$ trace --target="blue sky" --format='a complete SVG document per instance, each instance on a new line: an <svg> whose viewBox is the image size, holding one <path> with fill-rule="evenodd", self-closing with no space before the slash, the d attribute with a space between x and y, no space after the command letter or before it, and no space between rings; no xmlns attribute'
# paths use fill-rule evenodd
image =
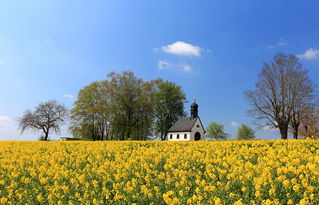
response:
<svg viewBox="0 0 319 205"><path fill-rule="evenodd" d="M36 140L39 134L30 132L20 136L15 120L27 109L31 109L40 102L50 99L55 99L71 108L79 89L93 81L104 79L110 71L121 72L125 70L133 71L138 76L148 81L159 77L175 82L183 87L190 103L195 95L199 106L199 113L205 126L212 121L224 124L226 131L235 136L238 124L245 123L256 129L258 138L278 138L279 132L257 129L252 118L248 117L246 112L249 108L244 98L244 90L253 89L263 61L269 61L276 52L281 52L298 55L301 61L310 71L310 78L319 85L319 1L285 1L281 0L263 1L249 0L217 1L159 0L149 1L145 0L131 1L114 0L110 1L51 0L43 1L36 0L22 1L3 1L0 7L0 140ZM60 135L68 136L65 130ZM189 104L185 107L188 111Z"/></svg>

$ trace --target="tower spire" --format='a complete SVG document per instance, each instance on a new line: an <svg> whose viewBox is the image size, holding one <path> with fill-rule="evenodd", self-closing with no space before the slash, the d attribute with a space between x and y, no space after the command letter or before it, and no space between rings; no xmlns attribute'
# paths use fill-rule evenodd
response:
<svg viewBox="0 0 319 205"><path fill-rule="evenodd" d="M198 104L196 103L196 99L194 95L194 103L191 104L191 118L193 119L197 117L198 117Z"/></svg>

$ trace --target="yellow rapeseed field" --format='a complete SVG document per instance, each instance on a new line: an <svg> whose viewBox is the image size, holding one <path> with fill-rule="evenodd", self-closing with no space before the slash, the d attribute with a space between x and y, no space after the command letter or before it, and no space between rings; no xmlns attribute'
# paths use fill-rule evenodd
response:
<svg viewBox="0 0 319 205"><path fill-rule="evenodd" d="M295 140L279 141L234 141L212 142L203 141L197 142L0 142L0 204L148 204L292 204L319 204L319 141L311 140Z"/></svg>

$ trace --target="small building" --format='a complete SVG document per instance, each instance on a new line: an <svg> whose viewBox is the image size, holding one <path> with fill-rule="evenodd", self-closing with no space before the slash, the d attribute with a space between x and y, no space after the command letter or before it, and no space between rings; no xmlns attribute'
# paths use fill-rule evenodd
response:
<svg viewBox="0 0 319 205"><path fill-rule="evenodd" d="M199 140L203 139L205 132L206 132L198 114L198 106L195 101L191 106L191 116L189 117L183 117L181 118L177 121L173 125L168 131L168 133L167 137L168 141L184 141Z"/></svg>
<svg viewBox="0 0 319 205"><path fill-rule="evenodd" d="M65 137L60 137L59 141L76 141L81 140L79 138L75 138Z"/></svg>

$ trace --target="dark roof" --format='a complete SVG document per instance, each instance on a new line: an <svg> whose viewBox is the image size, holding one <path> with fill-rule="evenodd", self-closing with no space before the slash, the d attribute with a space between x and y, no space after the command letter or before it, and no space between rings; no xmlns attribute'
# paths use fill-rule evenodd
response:
<svg viewBox="0 0 319 205"><path fill-rule="evenodd" d="M191 130L193 127L198 117L194 118L186 117L182 117L184 118L181 118L176 122L175 123L168 131L169 132L184 132L191 131Z"/></svg>

